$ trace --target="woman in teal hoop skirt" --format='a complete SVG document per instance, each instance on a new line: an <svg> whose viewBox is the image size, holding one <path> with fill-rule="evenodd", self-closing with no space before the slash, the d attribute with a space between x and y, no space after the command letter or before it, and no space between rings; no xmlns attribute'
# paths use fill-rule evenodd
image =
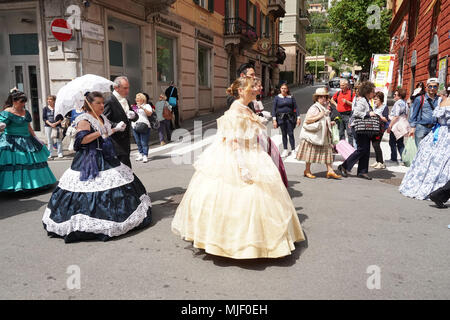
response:
<svg viewBox="0 0 450 320"><path fill-rule="evenodd" d="M30 124L32 120L30 113L25 109L25 105L27 98L23 92L15 91L9 95L6 109L0 113L0 130L4 131L0 134L0 192L6 192L29 191L51 187L57 180L48 166L47 161L49 154L47 150L36 136Z"/></svg>

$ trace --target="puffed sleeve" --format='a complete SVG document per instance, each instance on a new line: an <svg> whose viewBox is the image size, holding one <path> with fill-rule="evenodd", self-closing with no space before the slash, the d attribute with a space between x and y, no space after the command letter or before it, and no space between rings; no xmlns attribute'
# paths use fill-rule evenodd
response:
<svg viewBox="0 0 450 320"><path fill-rule="evenodd" d="M10 122L9 116L8 113L9 112L3 111L1 112L0 113L0 122L7 124L11 123Z"/></svg>
<svg viewBox="0 0 450 320"><path fill-rule="evenodd" d="M256 115L253 116L242 114L235 112L229 112L218 119L217 118L218 130L218 135L229 140L237 139L242 140L247 140L256 139L257 136L262 133L265 127L264 126Z"/></svg>

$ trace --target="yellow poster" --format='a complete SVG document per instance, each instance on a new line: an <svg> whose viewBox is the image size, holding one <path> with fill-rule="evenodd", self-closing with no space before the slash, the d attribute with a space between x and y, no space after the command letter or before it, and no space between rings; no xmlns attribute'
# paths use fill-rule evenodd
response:
<svg viewBox="0 0 450 320"><path fill-rule="evenodd" d="M446 87L447 68L447 67L447 56L439 60L439 91L444 90Z"/></svg>

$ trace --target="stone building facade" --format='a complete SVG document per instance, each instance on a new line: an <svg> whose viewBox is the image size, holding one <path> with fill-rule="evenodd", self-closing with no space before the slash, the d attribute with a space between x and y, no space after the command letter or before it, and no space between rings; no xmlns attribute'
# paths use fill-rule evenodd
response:
<svg viewBox="0 0 450 320"><path fill-rule="evenodd" d="M281 78L289 83L300 84L304 82L305 69L306 47L306 27L310 25L309 14L307 10L305 0L293 0L286 3L286 12L285 17L281 18L280 37L280 45L285 49L286 55L286 59L283 65L280 66Z"/></svg>
<svg viewBox="0 0 450 320"><path fill-rule="evenodd" d="M130 81L130 98L132 102L136 93L146 91L154 102L172 81L178 86L180 100L179 107L181 120L190 118L225 107L225 90L236 76L236 68L243 62L254 62L257 76L262 77L265 88L274 87L278 82L278 65L283 59L283 51L279 46L278 19L285 14L285 0L94 0L90 1L64 0L0 1L0 72L5 76L0 79L0 101L4 102L10 88L16 86L30 97L27 107L33 117L32 127L38 132L43 129L42 110L46 103L46 95L56 95L59 89L72 79L90 73L112 79L119 75L126 75ZM54 39L50 26L55 18L64 18L74 26L72 38L65 43Z"/></svg>

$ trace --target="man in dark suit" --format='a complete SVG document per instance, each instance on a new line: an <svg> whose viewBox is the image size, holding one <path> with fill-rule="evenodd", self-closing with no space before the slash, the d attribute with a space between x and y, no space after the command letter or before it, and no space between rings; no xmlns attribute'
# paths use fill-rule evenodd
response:
<svg viewBox="0 0 450 320"><path fill-rule="evenodd" d="M249 77L255 79L256 77L255 68L254 70L254 65L250 63L244 63L238 68L237 73L237 77ZM231 105L236 99L237 98L229 94L226 99L227 105L228 109ZM248 105L248 107L255 113L255 109L252 101Z"/></svg>
<svg viewBox="0 0 450 320"><path fill-rule="evenodd" d="M130 153L130 139L131 121L135 121L138 119L138 115L132 110L131 105L126 98L129 93L129 82L127 78L123 76L119 76L114 81L114 91L105 101L104 114L111 123L112 127L114 127L122 120L126 125L126 129L122 132L117 132L113 135L111 137L116 154L120 161L131 168Z"/></svg>

